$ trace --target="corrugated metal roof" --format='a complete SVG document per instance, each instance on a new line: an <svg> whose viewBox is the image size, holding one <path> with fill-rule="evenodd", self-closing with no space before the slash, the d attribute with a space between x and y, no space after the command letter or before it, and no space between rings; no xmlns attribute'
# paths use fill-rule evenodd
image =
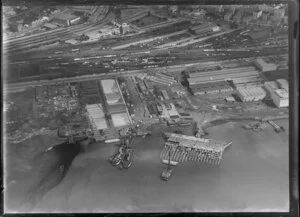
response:
<svg viewBox="0 0 300 217"><path fill-rule="evenodd" d="M113 79L104 79L106 80L101 80L101 84L103 88L103 92L106 94L108 93L112 93L119 92L119 90L117 86L116 81Z"/></svg>
<svg viewBox="0 0 300 217"><path fill-rule="evenodd" d="M278 89L274 91L276 92L275 93L281 98L288 98L289 96L288 92L286 90L282 89Z"/></svg>
<svg viewBox="0 0 300 217"><path fill-rule="evenodd" d="M53 15L54 19L69 20L71 20L76 18L79 17L72 14L66 13L57 13Z"/></svg>
<svg viewBox="0 0 300 217"><path fill-rule="evenodd" d="M205 76L213 74L230 74L236 72L241 73L239 72L256 71L254 67L241 67L239 68L225 69L219 70L215 70L202 72L192 73L189 74L190 78L199 77Z"/></svg>
<svg viewBox="0 0 300 217"><path fill-rule="evenodd" d="M279 88L276 82L274 81L267 81L263 84L265 84L265 86L267 86L273 89L274 90L278 89Z"/></svg>
<svg viewBox="0 0 300 217"><path fill-rule="evenodd" d="M278 79L276 80L278 84L279 84L281 88L288 90L289 86L288 81L285 79Z"/></svg>
<svg viewBox="0 0 300 217"><path fill-rule="evenodd" d="M266 93L264 89L260 87L251 86L249 87L238 87L237 90L242 96L247 97L253 97L251 96L255 97L265 95Z"/></svg>
<svg viewBox="0 0 300 217"><path fill-rule="evenodd" d="M222 74L211 76L202 77L188 78L188 82L191 84L193 84L210 81L215 80L216 82L216 80L220 81L221 80L230 79L246 77L251 76L258 75L258 72L256 71L250 71L246 72L236 73L226 74Z"/></svg>

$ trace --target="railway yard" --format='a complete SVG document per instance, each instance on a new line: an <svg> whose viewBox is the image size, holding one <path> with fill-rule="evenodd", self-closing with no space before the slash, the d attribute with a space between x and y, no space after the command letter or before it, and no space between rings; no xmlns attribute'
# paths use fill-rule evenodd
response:
<svg viewBox="0 0 300 217"><path fill-rule="evenodd" d="M199 165L208 177L210 169L220 175L223 161L226 169L231 165L229 157L234 158L233 149L243 140L232 134L234 128L246 137L250 137L259 143L257 137L267 134L276 137L288 138L289 97L288 42L287 25L284 18L284 12L280 20L276 17L279 12L275 12L267 19L277 27L264 27L267 18L255 18L251 22L245 21L250 15L243 10L244 19L237 21L238 17L232 7L205 6L201 9L148 6L97 6L88 8L72 7L57 7L58 12L51 14L46 26L57 25L55 29L45 29L41 23L37 28L38 33L33 34L31 29L9 34L3 43L4 63L4 124L5 142L13 147L32 141L37 137L52 137L56 144L59 140L55 134L63 130L68 135L83 135L93 139L94 143L88 146L86 153L74 157L74 164L60 186L67 186L72 176L77 176L77 170L82 169L78 162L87 162L85 158L91 157L91 161L100 161L106 174L112 175L104 161L114 154L112 150L128 143L123 142L128 138L137 137L125 150L131 150L126 171L138 170L145 174L145 192L150 192L152 180L159 177L149 175L137 164L153 166L148 173L154 173L153 168L162 169L157 162L167 165L171 164L175 168L171 180L182 184L185 174L181 167L188 167L187 171L195 170L195 165ZM153 211L152 208L136 208L154 202L155 198L151 199L144 195L140 205L134 198L133 205L121 205L125 211ZM126 162L122 152L113 155L114 162ZM253 200L239 204L237 210L256 205ZM238 149L244 156L252 143L247 141L247 148L244 144ZM50 202L60 190L54 188L51 195L47 193ZM69 14L70 20L61 19L56 13ZM40 212L47 202L47 196L40 203ZM216 129L226 128L226 133L218 135ZM252 149L251 156L260 162L260 159ZM288 141L281 141L285 153ZM99 154L99 160L92 156L92 150ZM21 203L15 202L10 209L16 209ZM223 210L230 210L230 206L222 203ZM118 181L119 177L114 177L112 182L121 185ZM252 12L256 13L258 6L253 5ZM267 205L271 207L285 205L285 201L278 205ZM71 212L71 200L66 199ZM288 159L280 154L280 161ZM164 198L161 194L159 199L164 204ZM232 17L229 21L226 15L231 13ZM102 185L109 188L108 184L101 181ZM7 18L11 26L13 18ZM136 183L140 177L134 175ZM272 11L280 10L270 6ZM9 183L18 180L10 178ZM129 179L124 178L129 187ZM177 206L169 203L167 207ZM133 168L129 168L133 159ZM263 186L255 182L258 188ZM19 163L12 163L16 168Z"/></svg>

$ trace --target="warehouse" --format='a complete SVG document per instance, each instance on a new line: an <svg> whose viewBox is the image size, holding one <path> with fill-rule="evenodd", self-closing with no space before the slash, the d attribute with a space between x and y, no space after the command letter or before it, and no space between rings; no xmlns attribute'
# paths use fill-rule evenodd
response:
<svg viewBox="0 0 300 217"><path fill-rule="evenodd" d="M157 105L154 103L149 103L148 102L147 107L151 115L155 115L158 116L159 114L159 110L158 112Z"/></svg>
<svg viewBox="0 0 300 217"><path fill-rule="evenodd" d="M255 86L259 86L263 84L264 79L259 76L250 76L248 77L240 78L236 78L233 80L233 84L236 88L246 86L252 85Z"/></svg>
<svg viewBox="0 0 300 217"><path fill-rule="evenodd" d="M161 90L161 93L164 99L166 100L170 99L168 94L166 90Z"/></svg>
<svg viewBox="0 0 300 217"><path fill-rule="evenodd" d="M115 114L122 113L126 112L126 106L123 104L113 104L108 106L108 110L110 114Z"/></svg>
<svg viewBox="0 0 300 217"><path fill-rule="evenodd" d="M194 95L201 95L211 93L222 93L232 91L233 89L227 81L232 81L234 85L239 86L243 84L252 83L260 83L262 79L259 74L257 70L251 66L247 66L249 67L244 67L225 69L208 71L202 72L190 73L188 79L189 87L191 91Z"/></svg>
<svg viewBox="0 0 300 217"><path fill-rule="evenodd" d="M172 103L158 103L157 105L157 109L161 115L162 118L171 119L179 119L180 116L174 104Z"/></svg>
<svg viewBox="0 0 300 217"><path fill-rule="evenodd" d="M195 95L201 95L211 93L221 93L230 91L233 89L227 81L219 81L217 82L211 82L199 84L191 85L190 88L191 92ZM213 91L214 90L216 91Z"/></svg>
<svg viewBox="0 0 300 217"><path fill-rule="evenodd" d="M52 16L54 16L52 22L66 26L74 25L75 24L79 22L81 17L70 14L66 13L57 13Z"/></svg>
<svg viewBox="0 0 300 217"><path fill-rule="evenodd" d="M157 72L156 77L161 78L168 81L172 82L176 82L175 81L174 77L167 75L163 73L158 73Z"/></svg>
<svg viewBox="0 0 300 217"><path fill-rule="evenodd" d="M153 92L154 88L154 86L153 82L152 82L148 80L144 80L144 83L148 91L149 90L151 92Z"/></svg>
<svg viewBox="0 0 300 217"><path fill-rule="evenodd" d="M106 95L105 93L106 100L108 105L117 104L115 103L123 102L121 101L121 97L120 93L107 93Z"/></svg>
<svg viewBox="0 0 300 217"><path fill-rule="evenodd" d="M138 83L138 87L141 93L146 94L147 92L147 87L146 87L144 82L142 80L138 79L137 81Z"/></svg>
<svg viewBox="0 0 300 217"><path fill-rule="evenodd" d="M86 109L88 114L88 117L92 126L93 129L96 130L100 130L105 129L107 128L107 124L105 118L105 117L102 106L101 104L89 104L91 105L86 105Z"/></svg>
<svg viewBox="0 0 300 217"><path fill-rule="evenodd" d="M211 23L205 23L207 24L203 24L195 26L194 26L191 28L190 29L193 33L198 34L210 33L211 32L219 31L219 26L217 26Z"/></svg>
<svg viewBox="0 0 300 217"><path fill-rule="evenodd" d="M117 84L115 80L113 79L104 79L106 80L101 80L101 85L103 89L104 94L111 93L119 93L118 85Z"/></svg>
<svg viewBox="0 0 300 217"><path fill-rule="evenodd" d="M288 107L289 105L289 98L288 87L284 87L287 89L282 88L281 83L285 83L280 79L278 83L278 81L271 81L265 82L264 86L267 90L273 102L278 108L283 107Z"/></svg>
<svg viewBox="0 0 300 217"><path fill-rule="evenodd" d="M127 113L123 112L125 113L112 114L112 116L111 114L112 120L114 127L122 127L130 124L130 120Z"/></svg>
<svg viewBox="0 0 300 217"><path fill-rule="evenodd" d="M238 73L251 71L255 71L255 68L251 66L252 67L244 67L234 68L218 70L206 71L202 72L190 73L189 76L190 78L201 77L206 76L223 74Z"/></svg>
<svg viewBox="0 0 300 217"><path fill-rule="evenodd" d="M254 63L257 68L261 71L264 72L271 71L275 71L277 69L277 65L273 63L268 63L264 60L261 58L259 58L255 60Z"/></svg>
<svg viewBox="0 0 300 217"><path fill-rule="evenodd" d="M190 78L188 80L190 86L194 84L198 84L202 83L211 82L224 81L229 80L233 81L233 80L242 78L246 77L257 76L259 75L257 71L247 71L249 72L245 72L235 73L225 74L209 75L200 77Z"/></svg>
<svg viewBox="0 0 300 217"><path fill-rule="evenodd" d="M287 80L283 79L278 79L275 81L279 84L280 88L285 89L288 93L289 88L289 84L288 84Z"/></svg>
<svg viewBox="0 0 300 217"><path fill-rule="evenodd" d="M264 99L266 95L266 93L263 88L254 86L249 86L247 87L238 87L237 90L237 94L239 98L240 98L242 102L257 101Z"/></svg>
<svg viewBox="0 0 300 217"><path fill-rule="evenodd" d="M168 81L152 76L150 76L149 79L153 82L160 85L164 85L169 86L173 84L173 82Z"/></svg>

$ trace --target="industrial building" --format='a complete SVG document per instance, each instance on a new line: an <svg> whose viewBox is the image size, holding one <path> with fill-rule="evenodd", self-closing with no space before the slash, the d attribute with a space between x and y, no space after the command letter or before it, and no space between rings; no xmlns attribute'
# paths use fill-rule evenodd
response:
<svg viewBox="0 0 300 217"><path fill-rule="evenodd" d="M154 86L153 82L152 82L148 80L144 80L144 83L148 91L149 90L151 92L153 92L154 88Z"/></svg>
<svg viewBox="0 0 300 217"><path fill-rule="evenodd" d="M253 67L238 67L240 68L225 69L193 73L189 74L188 82L190 89L194 95L200 95L210 93L217 93L230 91L233 89L227 81L231 81L233 82L240 83L245 82L243 83L251 82L260 81L261 79L257 70Z"/></svg>
<svg viewBox="0 0 300 217"><path fill-rule="evenodd" d="M124 104L120 104L120 103L118 104L113 104L108 106L108 110L110 114L114 114L127 112L126 111L126 106Z"/></svg>
<svg viewBox="0 0 300 217"><path fill-rule="evenodd" d="M278 79L275 81L279 84L280 88L285 89L288 93L289 89L289 85L287 80L283 79Z"/></svg>
<svg viewBox="0 0 300 217"><path fill-rule="evenodd" d="M264 86L268 91L269 95L271 98L273 102L278 108L283 107L288 107L289 105L289 96L288 87L288 83L285 79L285 82L284 79L277 79L279 80L265 82Z"/></svg>
<svg viewBox="0 0 300 217"><path fill-rule="evenodd" d="M57 13L53 15L53 17L52 22L66 26L74 25L75 24L79 22L81 18L78 16L76 16L72 14L64 13Z"/></svg>
<svg viewBox="0 0 300 217"><path fill-rule="evenodd" d="M156 73L156 77L160 78L164 80L166 80L174 83L175 82L176 82L174 78L174 77L168 75L164 73Z"/></svg>
<svg viewBox="0 0 300 217"><path fill-rule="evenodd" d="M106 129L107 127L107 125L104 112L101 104L89 104L91 105L86 105L86 109L87 111L88 117L92 126L94 130L98 130Z"/></svg>
<svg viewBox="0 0 300 217"><path fill-rule="evenodd" d="M264 99L266 97L266 93L264 89L262 87L250 86L248 87L238 87L237 90L237 94L239 98L240 98L242 102L257 101Z"/></svg>
<svg viewBox="0 0 300 217"><path fill-rule="evenodd" d="M106 80L101 80L101 84L104 94L115 93L120 93L120 92L117 85L116 81L113 79L104 79Z"/></svg>
<svg viewBox="0 0 300 217"><path fill-rule="evenodd" d="M176 120L177 118L178 120L180 116L174 104L172 103L158 103L157 105L157 109L159 112L162 118L171 119Z"/></svg>
<svg viewBox="0 0 300 217"><path fill-rule="evenodd" d="M128 114L126 112L122 113L112 114L111 116L114 127L122 127L130 124L130 120Z"/></svg>
<svg viewBox="0 0 300 217"><path fill-rule="evenodd" d="M170 80L159 77L153 76L148 76L148 79L153 82L159 85L163 85L170 86L176 81L174 80L175 81L170 81Z"/></svg>
<svg viewBox="0 0 300 217"><path fill-rule="evenodd" d="M147 94L148 90L147 92L147 88L144 82L142 81L144 80L137 79L137 85L141 93L146 94Z"/></svg>
<svg viewBox="0 0 300 217"><path fill-rule="evenodd" d="M166 90L162 90L160 91L164 99L166 100L170 99L168 94Z"/></svg>
<svg viewBox="0 0 300 217"><path fill-rule="evenodd" d="M202 24L195 26L191 27L190 30L191 31L196 34L202 34L218 31L220 30L219 26L215 25L211 23L204 23L206 24Z"/></svg>
<svg viewBox="0 0 300 217"><path fill-rule="evenodd" d="M271 71L275 71L277 69L277 65L273 63L267 63L264 59L260 58L257 58L254 62L255 66L260 70L263 72Z"/></svg>
<svg viewBox="0 0 300 217"><path fill-rule="evenodd" d="M190 89L194 95L201 95L215 93L221 93L230 91L233 89L227 81L219 81L217 82L211 82L199 84L193 85L190 86Z"/></svg>
<svg viewBox="0 0 300 217"><path fill-rule="evenodd" d="M130 115L125 105L125 103L121 93L120 88L116 80L112 79L108 79L100 81L108 106L108 110L111 116L113 124L116 127L120 127L125 126L131 123L132 119L131 121Z"/></svg>
<svg viewBox="0 0 300 217"><path fill-rule="evenodd" d="M121 94L119 93L107 93L105 94L106 100L108 105L112 105L117 103L121 103L120 102L122 103L121 99Z"/></svg>

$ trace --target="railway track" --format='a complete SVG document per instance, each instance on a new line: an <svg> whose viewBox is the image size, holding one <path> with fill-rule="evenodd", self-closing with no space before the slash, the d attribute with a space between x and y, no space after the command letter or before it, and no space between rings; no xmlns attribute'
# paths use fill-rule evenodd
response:
<svg viewBox="0 0 300 217"><path fill-rule="evenodd" d="M101 21L88 25L84 24L60 29L53 30L38 34L39 35L28 36L13 40L5 41L3 44L3 51L6 52L14 52L19 51L23 49L26 49L41 46L41 45L54 43L61 40L68 40L79 34L81 34L88 30L90 31L95 29L100 28L104 25L106 25L114 16L115 15L110 12L109 10L109 14Z"/></svg>

